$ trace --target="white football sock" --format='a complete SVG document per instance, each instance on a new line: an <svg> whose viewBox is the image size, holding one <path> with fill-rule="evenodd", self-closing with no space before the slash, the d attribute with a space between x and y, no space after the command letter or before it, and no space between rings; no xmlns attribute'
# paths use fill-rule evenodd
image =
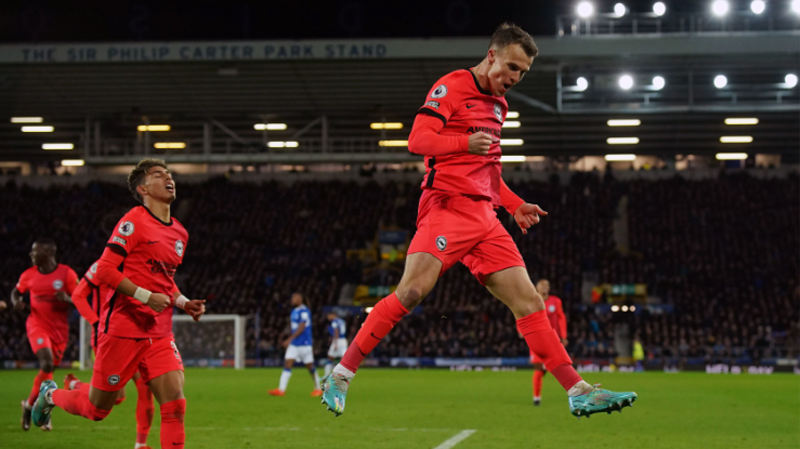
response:
<svg viewBox="0 0 800 449"><path fill-rule="evenodd" d="M347 380L351 380L355 375L355 373L354 373L343 366L341 364L337 364L335 368L333 369L333 373L335 373L343 375Z"/></svg>
<svg viewBox="0 0 800 449"><path fill-rule="evenodd" d="M133 449L138 449L148 446L145 444L139 443L135 443L135 448Z"/></svg>
<svg viewBox="0 0 800 449"><path fill-rule="evenodd" d="M279 388L281 391L285 392L292 374L291 370L284 369L281 375L280 381Z"/></svg>
<svg viewBox="0 0 800 449"><path fill-rule="evenodd" d="M567 391L568 396L578 396L589 392L594 388L589 384L582 380L573 386Z"/></svg>
<svg viewBox="0 0 800 449"><path fill-rule="evenodd" d="M333 367L332 363L326 363L324 367L324 375L326 376L330 375L333 369Z"/></svg>
<svg viewBox="0 0 800 449"><path fill-rule="evenodd" d="M69 389L74 391L76 383L80 381L77 380L74 380L69 383Z"/></svg>
<svg viewBox="0 0 800 449"><path fill-rule="evenodd" d="M48 389L44 396L45 402L49 405L54 405L52 398L52 393L56 390L54 389Z"/></svg>
<svg viewBox="0 0 800 449"><path fill-rule="evenodd" d="M316 390L320 388L320 383L318 373L316 369L314 369L312 373L311 372L314 382L314 389Z"/></svg>

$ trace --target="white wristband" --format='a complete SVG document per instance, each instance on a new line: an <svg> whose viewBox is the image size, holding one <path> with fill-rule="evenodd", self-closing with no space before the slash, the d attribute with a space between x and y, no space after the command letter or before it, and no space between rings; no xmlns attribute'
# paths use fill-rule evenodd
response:
<svg viewBox="0 0 800 449"><path fill-rule="evenodd" d="M182 294L176 299L175 304L175 306L181 309L184 309L185 304L190 300Z"/></svg>
<svg viewBox="0 0 800 449"><path fill-rule="evenodd" d="M144 304L147 304L149 300L152 293L152 292L149 291L145 289L138 287L137 288L133 296L136 299Z"/></svg>

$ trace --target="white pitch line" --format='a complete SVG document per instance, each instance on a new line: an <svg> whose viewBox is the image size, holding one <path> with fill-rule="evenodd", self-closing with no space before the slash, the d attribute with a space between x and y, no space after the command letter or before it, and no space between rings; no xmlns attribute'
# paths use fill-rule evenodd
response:
<svg viewBox="0 0 800 449"><path fill-rule="evenodd" d="M438 446L433 449L450 449L476 432L476 430L467 429L462 431L444 442Z"/></svg>

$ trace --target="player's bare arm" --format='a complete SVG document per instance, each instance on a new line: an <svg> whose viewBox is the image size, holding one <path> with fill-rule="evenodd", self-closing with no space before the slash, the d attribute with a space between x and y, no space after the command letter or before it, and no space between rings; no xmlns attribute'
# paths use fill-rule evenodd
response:
<svg viewBox="0 0 800 449"><path fill-rule="evenodd" d="M501 179L500 186L500 196L503 206L514 218L521 230L526 234L528 229L532 226L539 223L541 216L546 216L548 213L535 204L527 203L519 197L507 186L505 182Z"/></svg>
<svg viewBox="0 0 800 449"><path fill-rule="evenodd" d="M334 349L338 349L338 340L340 337L340 333L338 327L334 329L333 342L333 347Z"/></svg>
<svg viewBox="0 0 800 449"><path fill-rule="evenodd" d="M524 234L527 234L527 230L531 227L540 222L542 216L548 215L549 214L536 204L524 203L517 208L517 209L514 213L514 217L516 222Z"/></svg>
<svg viewBox="0 0 800 449"><path fill-rule="evenodd" d="M297 328L282 344L283 347L288 347L294 339L298 337L305 330L306 326L305 322L301 322L298 326Z"/></svg>
<svg viewBox="0 0 800 449"><path fill-rule="evenodd" d="M175 306L182 309L193 318L194 321L199 321L206 310L204 305L207 300L201 299L190 300L181 294L179 290L173 293L173 298Z"/></svg>
<svg viewBox="0 0 800 449"><path fill-rule="evenodd" d="M67 293L63 291L58 291L56 294L56 298L60 301L68 303L72 303L73 302L71 296Z"/></svg>
<svg viewBox="0 0 800 449"><path fill-rule="evenodd" d="M18 289L14 288L11 293L11 302L13 306L13 309L19 311L24 310L25 306L23 299L23 295Z"/></svg>

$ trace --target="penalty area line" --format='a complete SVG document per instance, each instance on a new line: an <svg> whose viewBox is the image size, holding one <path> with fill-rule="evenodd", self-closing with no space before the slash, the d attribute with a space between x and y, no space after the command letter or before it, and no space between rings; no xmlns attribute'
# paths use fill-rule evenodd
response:
<svg viewBox="0 0 800 449"><path fill-rule="evenodd" d="M476 430L466 429L457 434L434 448L435 449L449 449L455 446L462 441L466 439L476 432Z"/></svg>

